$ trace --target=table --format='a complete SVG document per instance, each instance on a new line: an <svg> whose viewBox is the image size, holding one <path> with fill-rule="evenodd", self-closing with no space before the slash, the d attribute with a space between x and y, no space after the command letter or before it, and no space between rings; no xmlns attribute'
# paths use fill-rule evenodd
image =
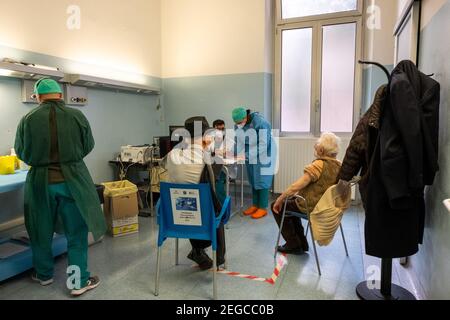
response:
<svg viewBox="0 0 450 320"><path fill-rule="evenodd" d="M154 208L153 193L152 189L153 185L152 178L152 172L153 168L157 167L162 160L158 158L152 158L150 162L144 164L140 163L124 162L116 160L109 161L109 163L115 165L118 169L120 171L126 168L125 172L119 172L119 179L122 180L126 178L129 169L134 167L140 170L148 172L149 182L148 190L147 194L150 193L150 205L149 212L144 209L140 210L140 215L146 217L150 216L154 216Z"/></svg>
<svg viewBox="0 0 450 320"><path fill-rule="evenodd" d="M237 214L242 214L243 209L244 205L244 169L245 163L240 161L233 160L227 159L223 159L224 163L223 170L225 171L226 175L226 192L227 196L230 196L229 179L229 170L227 166L233 165L237 165L240 166L241 177L240 180L241 195L240 200L240 207L232 213L230 219L234 217Z"/></svg>

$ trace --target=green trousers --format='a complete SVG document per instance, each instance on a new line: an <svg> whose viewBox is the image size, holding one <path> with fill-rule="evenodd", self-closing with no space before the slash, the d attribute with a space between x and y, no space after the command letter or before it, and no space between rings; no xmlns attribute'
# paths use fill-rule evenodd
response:
<svg viewBox="0 0 450 320"><path fill-rule="evenodd" d="M252 188L253 201L253 205L261 209L266 209L268 208L269 196L269 189L263 189L257 190Z"/></svg>
<svg viewBox="0 0 450 320"><path fill-rule="evenodd" d="M80 269L80 282L82 287L86 283L90 276L90 274L87 269L88 251L88 228L78 209L66 184L60 183L58 184L49 185L49 195L51 215L53 218L53 226L54 226L58 215L61 219L67 240L68 252L68 266L78 266ZM54 260L52 250L53 231L47 234L48 244L40 246L31 244L33 256L33 262L38 278L45 281L53 278L54 266ZM54 230L54 227L43 226L43 230Z"/></svg>

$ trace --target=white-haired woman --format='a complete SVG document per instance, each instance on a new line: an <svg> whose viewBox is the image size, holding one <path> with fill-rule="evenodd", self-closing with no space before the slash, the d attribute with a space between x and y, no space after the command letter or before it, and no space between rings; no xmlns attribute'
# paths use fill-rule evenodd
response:
<svg viewBox="0 0 450 320"><path fill-rule="evenodd" d="M304 201L292 200L288 201L286 210L295 212L306 213L313 210L320 199L327 189L335 184L340 170L341 164L336 158L339 152L340 144L340 139L334 133L323 133L314 146L316 159L312 163L305 167L303 176L291 185L271 206L273 214L279 227L282 219L281 213L285 199L297 194L307 199L308 204L308 208L305 207ZM279 252L290 254L301 254L309 250L308 243L301 222L297 217L286 217L284 223L282 234L286 242L285 245L278 247Z"/></svg>

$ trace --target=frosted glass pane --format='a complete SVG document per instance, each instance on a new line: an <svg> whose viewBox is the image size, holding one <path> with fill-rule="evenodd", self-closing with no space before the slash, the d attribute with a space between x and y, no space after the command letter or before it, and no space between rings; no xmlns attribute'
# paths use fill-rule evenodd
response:
<svg viewBox="0 0 450 320"><path fill-rule="evenodd" d="M285 19L310 16L314 15L334 13L339 12L352 11L357 9L357 0L282 0L282 18Z"/></svg>
<svg viewBox="0 0 450 320"><path fill-rule="evenodd" d="M411 54L412 50L411 46L412 28L412 21L411 17L409 17L406 23L401 31L398 36L397 55L397 63L401 62L403 60L411 60Z"/></svg>
<svg viewBox="0 0 450 320"><path fill-rule="evenodd" d="M282 34L282 78L281 101L281 130L285 132L310 132L311 98L312 52L312 28L285 30Z"/></svg>
<svg viewBox="0 0 450 320"><path fill-rule="evenodd" d="M322 85L321 90L321 131L342 132L352 132L353 127L354 94L355 72L356 38L356 23L326 26L323 27Z"/></svg>

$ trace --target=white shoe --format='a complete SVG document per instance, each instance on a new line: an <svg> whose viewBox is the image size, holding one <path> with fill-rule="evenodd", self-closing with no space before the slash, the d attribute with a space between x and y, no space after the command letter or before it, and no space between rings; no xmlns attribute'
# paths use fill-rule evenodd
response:
<svg viewBox="0 0 450 320"><path fill-rule="evenodd" d="M53 283L54 282L53 278L46 280L42 280L38 278L36 273L33 273L31 278L32 278L33 281L38 282L43 286L47 286Z"/></svg>
<svg viewBox="0 0 450 320"><path fill-rule="evenodd" d="M86 292L95 289L100 283L100 281L98 277L97 276L93 276L88 279L86 286L82 287L84 288L76 289L72 290L71 293L72 296L76 297L80 296Z"/></svg>

